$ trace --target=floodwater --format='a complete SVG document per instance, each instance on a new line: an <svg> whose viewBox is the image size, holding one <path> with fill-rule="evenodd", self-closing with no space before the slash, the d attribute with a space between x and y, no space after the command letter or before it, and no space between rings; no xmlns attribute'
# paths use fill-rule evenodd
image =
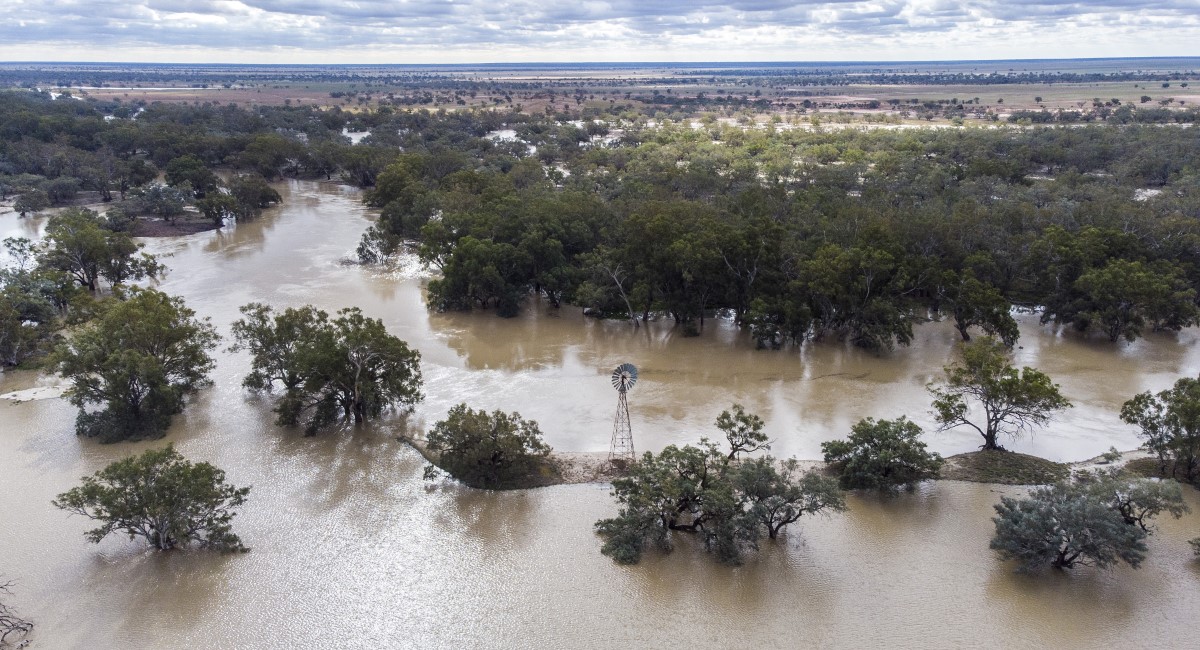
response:
<svg viewBox="0 0 1200 650"><path fill-rule="evenodd" d="M636 445L648 451L714 434L715 415L736 401L764 417L778 455L818 458L820 441L843 436L857 418L907 415L925 427L930 448L948 454L971 450L980 443L970 432L933 433L925 386L952 357L955 332L943 322L920 325L912 347L878 356L830 343L781 352L759 351L729 324L711 320L702 337L682 338L665 322L639 328L584 318L577 310L535 308L510 321L487 314L431 314L422 306L422 272L410 261L384 271L345 264L370 219L354 189L296 181L280 187L285 202L258 221L222 231L148 242L172 269L160 286L212 320L224 335L244 302L259 301L282 307L313 303L329 311L357 305L421 351L427 398L412 416L308 438L273 426L269 400L240 389L246 356L219 351L213 386L196 397L163 441L104 446L73 436L74 409L61 399L0 400L0 573L17 582L11 602L37 625L34 647L269 648L318 647L650 647L674 642L699 647L1001 647L1188 646L1195 641L1190 625L1200 607L1200 568L1185 541L1200 534L1200 514L1161 522L1143 568L1018 576L988 550L993 503L1022 489L940 481L892 499L851 497L847 514L801 522L738 568L721 567L684 539L672 555L649 554L640 566L620 567L601 555L591 523L616 511L605 485L574 485L511 493L479 493L448 482L424 483L421 457L392 438L402 430L426 430L455 403L517 411L539 422L549 444L563 451L605 451L617 398L607 376L622 361L637 364L642 378L629 398ZM50 499L108 462L170 441L189 458L214 462L234 484L254 487L234 527L253 551L238 557L183 551L161 554L115 537L93 546L81 538L89 523L50 507ZM1009 447L1059 460L1078 460L1137 445L1137 437L1116 415L1122 401L1142 390L1158 390L1200 369L1195 331L1116 345L1058 334L1025 316L1018 362L1050 373L1075 405L1052 426ZM0 375L0 393L54 386L56 380L25 372ZM0 214L0 236L37 236L41 221ZM1200 513L1197 492L1187 489L1189 504Z"/></svg>

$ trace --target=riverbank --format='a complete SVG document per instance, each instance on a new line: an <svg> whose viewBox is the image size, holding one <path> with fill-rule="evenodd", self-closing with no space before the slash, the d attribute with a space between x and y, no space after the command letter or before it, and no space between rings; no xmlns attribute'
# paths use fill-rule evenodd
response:
<svg viewBox="0 0 1200 650"><path fill-rule="evenodd" d="M1110 467L1123 467L1128 463L1152 457L1147 451L1138 449L1122 452L1117 460L1109 460L1103 455L1071 463L1059 463L1030 455L1007 451L969 452L947 457L938 480L959 481L1003 485L1031 485L1048 484L1068 478L1073 472L1094 470ZM622 475L622 471L610 464L607 452L566 452L552 451L547 461L554 471L531 487L596 483L608 483ZM407 444L419 453L431 464L437 465L434 454L425 446L422 440L398 435L396 439ZM801 471L831 472L826 462L816 460L800 460L799 465Z"/></svg>

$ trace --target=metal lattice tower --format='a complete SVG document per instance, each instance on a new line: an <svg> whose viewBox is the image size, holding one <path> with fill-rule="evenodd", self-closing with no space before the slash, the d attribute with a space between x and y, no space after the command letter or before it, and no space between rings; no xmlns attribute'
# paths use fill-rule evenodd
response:
<svg viewBox="0 0 1200 650"><path fill-rule="evenodd" d="M631 364L625 363L617 367L612 374L612 383L619 395L608 462L633 462L636 458L627 400L627 394L636 382L638 377L636 367Z"/></svg>

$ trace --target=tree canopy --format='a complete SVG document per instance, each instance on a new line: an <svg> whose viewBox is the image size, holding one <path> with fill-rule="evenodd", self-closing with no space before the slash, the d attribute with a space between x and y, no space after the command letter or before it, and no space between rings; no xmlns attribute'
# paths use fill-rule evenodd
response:
<svg viewBox="0 0 1200 650"><path fill-rule="evenodd" d="M237 488L226 483L225 472L206 462L191 463L169 445L162 449L154 449L113 463L91 476L83 478L83 483L57 496L53 503L54 507L98 521L102 524L84 534L88 541L98 543L110 534L122 533L133 539L140 537L157 550L167 550L190 545L222 551L247 551L232 529L233 510L244 504L250 487Z"/></svg>
<svg viewBox="0 0 1200 650"><path fill-rule="evenodd" d="M437 466L472 488L502 489L535 485L555 470L547 463L551 448L543 442L541 432L536 422L523 419L518 412L508 413L498 410L490 414L482 410L472 410L463 403L452 408L445 419L437 422L426 437L426 447L437 456Z"/></svg>
<svg viewBox="0 0 1200 650"><path fill-rule="evenodd" d="M850 489L858 488L887 490L902 486L911 487L918 482L937 477L943 461L939 454L927 452L925 443L920 440L922 432L919 426L903 417L895 420L875 420L868 417L853 425L849 439L824 442L821 446L825 461L838 475L843 488Z"/></svg>
<svg viewBox="0 0 1200 650"><path fill-rule="evenodd" d="M739 427L727 426L740 418L751 432L757 419L735 406L737 417L725 411L717 424L729 436L728 452L703 438L697 446L668 446L657 455L647 452L629 467L626 475L613 480L613 494L620 506L617 516L596 522L597 531L605 540L601 551L623 565L637 563L648 546L670 552L672 533L701 534L707 549L724 563L739 564L745 547L756 548L763 531L773 540L786 527L805 515L844 511L844 498L835 481L813 472L801 472L797 460L778 461L770 456L738 461L739 443L747 439ZM749 435L758 449L767 449L765 435Z"/></svg>
<svg viewBox="0 0 1200 650"><path fill-rule="evenodd" d="M358 308L341 309L332 320L327 313L309 306L277 312L263 305L252 303L242 307L244 318L234 322L235 349L246 349L252 353L252 370L243 383L253 390L271 389L278 382L284 391L275 408L279 425L294 426L303 422L306 434L310 435L340 420L352 421L356 424L378 417L388 408L398 408L405 412L422 399L421 386L420 355L403 341L389 334L380 320L365 317Z"/></svg>
<svg viewBox="0 0 1200 650"><path fill-rule="evenodd" d="M180 299L152 289L134 289L102 305L98 317L83 326L55 350L51 358L59 373L71 381L69 400L80 409L75 428L79 435L99 438L102 442L158 437L164 434L173 415L183 411L186 396L209 384L208 374L214 363L208 352L216 347L219 337L208 319L200 320ZM99 405L98 412L88 409Z"/></svg>
<svg viewBox="0 0 1200 650"><path fill-rule="evenodd" d="M1015 438L1049 422L1054 412L1072 406L1060 393L1058 387L1044 373L1029 367L1018 370L1010 364L1010 354L1003 344L988 336L964 345L958 362L945 368L946 378L941 384L930 384L929 390L933 397L934 415L942 430L968 425L984 438L983 450L1002 449L997 439L1002 435ZM981 423L973 420L970 409L972 405L982 411Z"/></svg>
<svg viewBox="0 0 1200 650"><path fill-rule="evenodd" d="M47 224L45 236L39 247L37 258L41 266L69 274L82 286L93 292L97 290L99 280L103 278L115 286L132 280L158 276L165 269L154 256L139 252L143 245L135 243L127 232L112 230L110 221L89 209L68 209L50 218Z"/></svg>
<svg viewBox="0 0 1200 650"><path fill-rule="evenodd" d="M1144 539L1154 531L1148 520L1164 512L1178 518L1188 511L1178 485L1172 481L1127 478L1117 471L1084 473L1074 480L1033 489L1027 498L1002 497L996 507L996 533L989 545L1004 558L1018 561L1020 570L1027 571L1047 565L1062 569L1084 564L1105 568L1124 561L1136 569L1148 552Z"/></svg>
<svg viewBox="0 0 1200 650"><path fill-rule="evenodd" d="M1195 482L1200 476L1200 379L1180 378L1172 388L1154 394L1148 391L1137 395L1123 404L1121 411L1122 420L1139 428L1139 436L1145 440L1144 445L1158 457L1161 472L1167 473L1169 467L1171 476L1182 474L1186 481Z"/></svg>

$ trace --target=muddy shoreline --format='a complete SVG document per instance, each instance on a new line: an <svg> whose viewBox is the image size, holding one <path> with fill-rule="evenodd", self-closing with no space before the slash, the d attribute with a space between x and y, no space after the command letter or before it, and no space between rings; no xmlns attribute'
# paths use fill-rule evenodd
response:
<svg viewBox="0 0 1200 650"><path fill-rule="evenodd" d="M605 484L622 475L620 470L613 467L609 461L607 452L569 452L551 451L549 461L558 471L558 477L535 487L548 487L554 485ZM1136 449L1122 452L1118 460L1110 462L1099 456L1079 461L1059 464L1071 472L1101 469L1111 467L1121 467L1133 460L1153 457L1148 451ZM978 452L968 452L947 457L943 471L945 475L934 480L945 481L960 481L1000 485L1029 485L1025 483L1003 483L973 478L963 465ZM430 464L437 465L434 454L428 450L422 439L398 435L395 439L406 444L416 451ZM798 460L800 471L828 472L828 464L819 460Z"/></svg>

